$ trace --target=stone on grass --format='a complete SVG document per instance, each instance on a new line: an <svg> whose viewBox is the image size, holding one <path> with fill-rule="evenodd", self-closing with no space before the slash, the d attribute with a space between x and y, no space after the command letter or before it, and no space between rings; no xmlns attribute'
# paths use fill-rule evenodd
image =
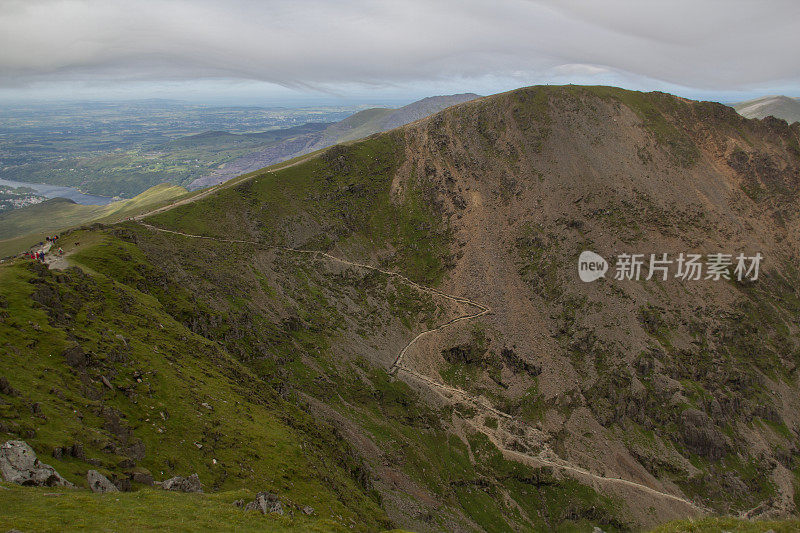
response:
<svg viewBox="0 0 800 533"><path fill-rule="evenodd" d="M161 487L165 490L196 493L203 492L201 484L199 480L199 476L195 473L188 477L175 476L162 482Z"/></svg>
<svg viewBox="0 0 800 533"><path fill-rule="evenodd" d="M282 515L284 514L283 507L276 494L266 492L259 492L256 496L254 500L245 506L245 511L258 510L265 515L269 513Z"/></svg>
<svg viewBox="0 0 800 533"><path fill-rule="evenodd" d="M87 473L87 481L91 490L96 493L118 492L117 487L107 478L96 470L89 470Z"/></svg>
<svg viewBox="0 0 800 533"><path fill-rule="evenodd" d="M150 472L146 471L137 471L132 473L131 478L133 482L143 484L149 486L154 486L154 480Z"/></svg>
<svg viewBox="0 0 800 533"><path fill-rule="evenodd" d="M23 441L12 440L4 443L0 448L0 472L6 481L29 486L61 486L74 487L71 483L66 480L51 466L40 462L32 448Z"/></svg>

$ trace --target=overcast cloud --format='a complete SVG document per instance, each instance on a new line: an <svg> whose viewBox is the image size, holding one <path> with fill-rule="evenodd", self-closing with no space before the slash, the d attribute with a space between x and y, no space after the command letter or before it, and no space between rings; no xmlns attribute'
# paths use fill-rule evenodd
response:
<svg viewBox="0 0 800 533"><path fill-rule="evenodd" d="M725 94L785 92L800 94L800 64L798 60L800 3L795 0L665 0L661 1L633 0L486 0L411 0L370 2L350 0L201 1L143 0L0 0L0 87L6 96L72 88L114 90L136 87L158 92L158 87L226 87L232 91L272 86L275 94L397 93L445 88L490 92L535 83L612 83L637 88Z"/></svg>

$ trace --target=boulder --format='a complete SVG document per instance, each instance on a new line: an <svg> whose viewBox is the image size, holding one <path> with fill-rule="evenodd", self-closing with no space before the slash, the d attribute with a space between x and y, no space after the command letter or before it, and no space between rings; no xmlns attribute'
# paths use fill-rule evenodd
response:
<svg viewBox="0 0 800 533"><path fill-rule="evenodd" d="M86 459L85 453L82 444L76 443L71 446L63 447L55 447L52 452L52 456L57 459L61 459L68 456L73 457L80 460L85 461Z"/></svg>
<svg viewBox="0 0 800 533"><path fill-rule="evenodd" d="M74 487L71 483L67 481L51 466L40 462L32 448L23 441L7 441L0 448L0 472L6 481L29 486L61 486Z"/></svg>
<svg viewBox="0 0 800 533"><path fill-rule="evenodd" d="M161 487L166 490L185 492L194 492L196 493L203 492L201 484L199 480L199 476L195 473L188 477L175 476L162 482Z"/></svg>
<svg viewBox="0 0 800 533"><path fill-rule="evenodd" d="M118 492L117 487L109 480L104 476L95 470L89 470L87 473L87 481L91 490L94 492L99 493Z"/></svg>
<svg viewBox="0 0 800 533"><path fill-rule="evenodd" d="M245 506L245 511L258 510L263 514L269 513L282 515L284 514L283 507L276 494L265 492L259 492L256 496L254 500Z"/></svg>
<svg viewBox="0 0 800 533"><path fill-rule="evenodd" d="M137 471L132 473L131 478L133 482L143 484L149 486L154 486L154 480L152 476L149 471Z"/></svg>

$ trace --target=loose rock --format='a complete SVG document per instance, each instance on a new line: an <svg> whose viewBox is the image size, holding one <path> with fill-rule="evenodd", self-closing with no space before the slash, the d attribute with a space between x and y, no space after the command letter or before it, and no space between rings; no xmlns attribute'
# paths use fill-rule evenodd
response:
<svg viewBox="0 0 800 533"><path fill-rule="evenodd" d="M152 476L149 472L137 471L132 474L131 478L133 482L142 484L150 486L154 486L154 480Z"/></svg>
<svg viewBox="0 0 800 533"><path fill-rule="evenodd" d="M87 473L87 481L91 490L94 492L99 493L118 492L117 487L109 480L104 476L95 470L89 470Z"/></svg>
<svg viewBox="0 0 800 533"><path fill-rule="evenodd" d="M259 492L256 496L255 500L249 503L245 507L245 511L258 510L263 514L269 513L282 515L284 514L283 507L276 494L265 492Z"/></svg>
<svg viewBox="0 0 800 533"><path fill-rule="evenodd" d="M203 492L202 485L199 480L199 476L195 473L190 476L185 478L180 476L176 476L166 480L161 483L161 487L166 490L185 492Z"/></svg>
<svg viewBox="0 0 800 533"><path fill-rule="evenodd" d="M32 448L23 441L7 441L0 448L0 472L6 481L28 486L61 486L74 487L71 483L66 480L51 466L40 462Z"/></svg>

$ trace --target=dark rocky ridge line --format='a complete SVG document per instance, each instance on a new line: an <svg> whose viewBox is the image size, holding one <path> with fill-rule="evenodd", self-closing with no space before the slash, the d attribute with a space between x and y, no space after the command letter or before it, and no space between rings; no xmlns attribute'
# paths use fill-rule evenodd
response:
<svg viewBox="0 0 800 533"><path fill-rule="evenodd" d="M188 188L194 190L219 184L241 175L278 163L328 147L343 141L351 140L390 130L424 118L447 107L478 98L476 94L467 93L463 94L429 97L395 110L386 110L374 116L369 116L374 110L362 111L338 123L334 123L322 130L303 134L284 140L274 145L227 163L224 168L193 181ZM362 116L369 117L362 120Z"/></svg>

